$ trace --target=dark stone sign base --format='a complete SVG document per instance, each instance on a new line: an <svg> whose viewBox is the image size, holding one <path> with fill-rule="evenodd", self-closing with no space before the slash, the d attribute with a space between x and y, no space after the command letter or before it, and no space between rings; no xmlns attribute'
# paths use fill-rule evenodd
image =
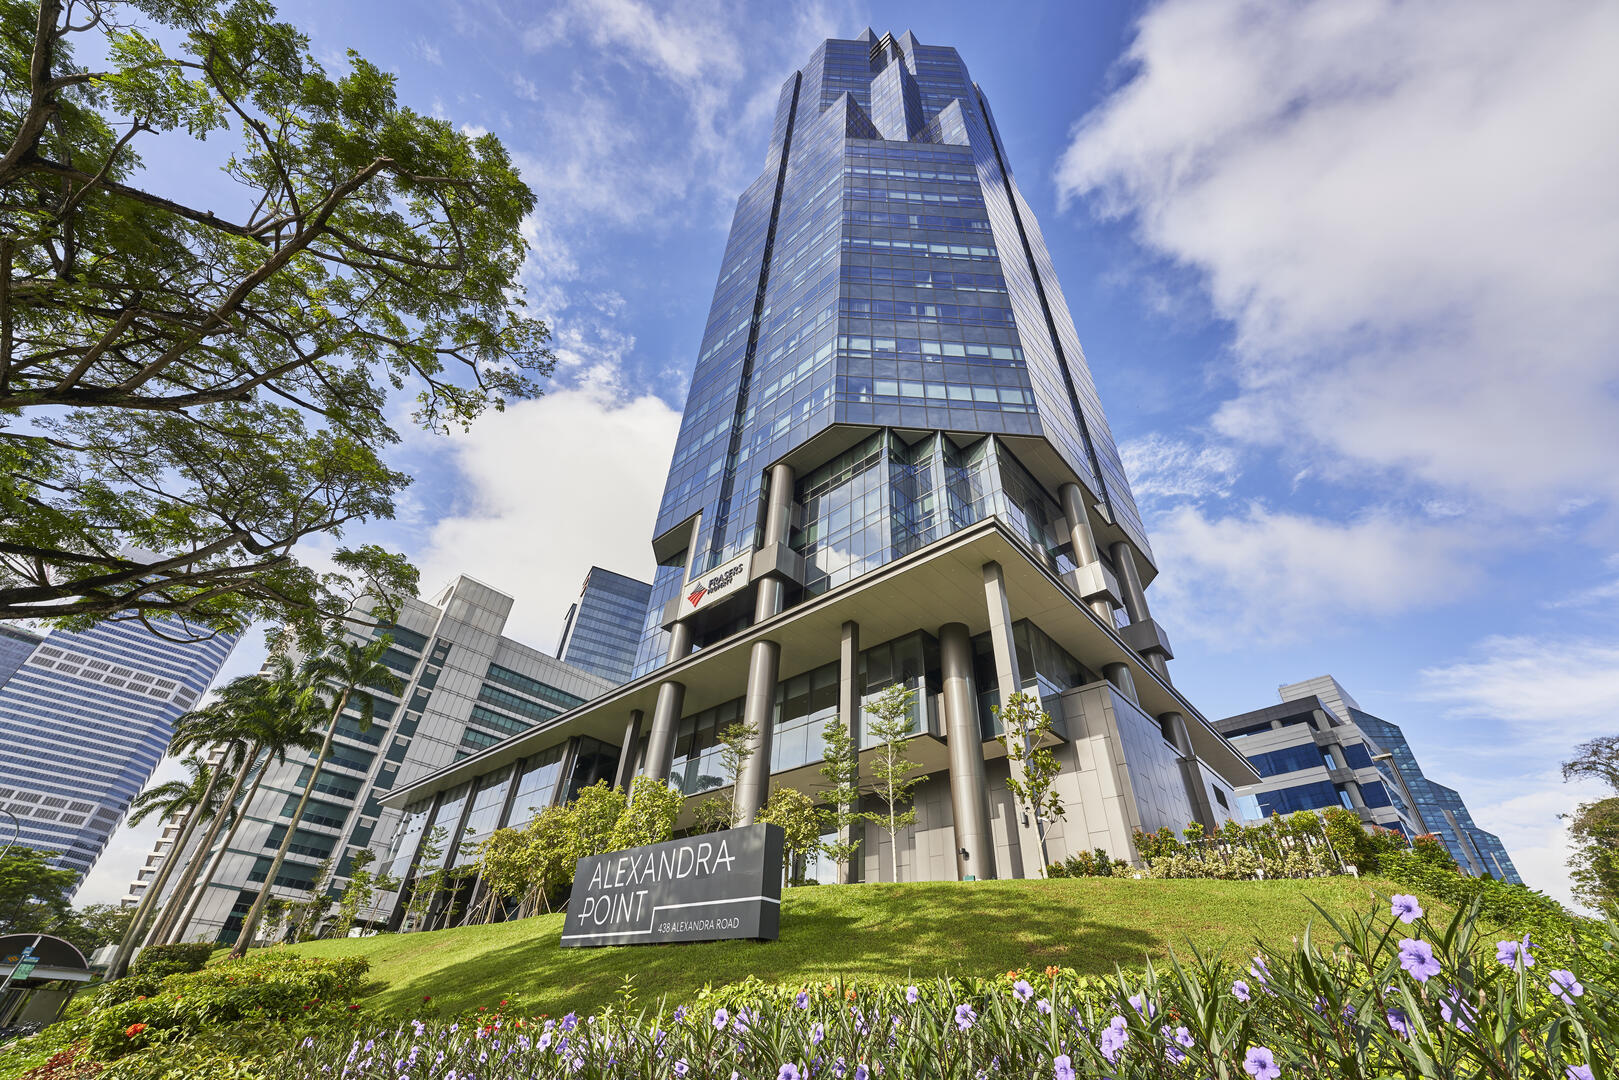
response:
<svg viewBox="0 0 1619 1080"><path fill-rule="evenodd" d="M755 825L580 859L560 941L563 948L739 939L774 940L779 936L781 879L783 867L783 833L776 825Z"/></svg>

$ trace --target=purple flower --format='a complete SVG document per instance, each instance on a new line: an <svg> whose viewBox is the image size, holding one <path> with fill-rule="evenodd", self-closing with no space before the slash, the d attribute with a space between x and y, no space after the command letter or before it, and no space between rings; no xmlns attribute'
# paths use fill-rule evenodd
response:
<svg viewBox="0 0 1619 1080"><path fill-rule="evenodd" d="M1195 1039L1186 1027L1180 1026L1175 1029L1174 1037L1174 1041L1184 1048L1191 1049L1195 1044Z"/></svg>
<svg viewBox="0 0 1619 1080"><path fill-rule="evenodd" d="M1042 998L1036 1002L1036 1009L1042 1015L1049 1015L1053 1012L1051 1004L1048 999Z"/></svg>
<svg viewBox="0 0 1619 1080"><path fill-rule="evenodd" d="M1426 982L1428 978L1439 973L1441 966L1440 962L1434 957L1431 945L1418 939L1407 938L1401 940L1399 955L1400 966L1420 982Z"/></svg>
<svg viewBox="0 0 1619 1080"><path fill-rule="evenodd" d="M1110 1064L1115 1063L1118 1053L1129 1040L1126 1022L1122 1016L1114 1016L1107 1028L1103 1030L1099 1040L1099 1049Z"/></svg>
<svg viewBox="0 0 1619 1080"><path fill-rule="evenodd" d="M685 1006L678 1006L673 1015L673 1021L677 1024L683 1021L687 1013Z"/></svg>
<svg viewBox="0 0 1619 1080"><path fill-rule="evenodd" d="M714 1029L723 1031L729 1023L730 1017L729 1011L722 1007L716 1010L713 1020Z"/></svg>
<svg viewBox="0 0 1619 1080"><path fill-rule="evenodd" d="M1241 980L1235 980L1232 985L1232 994L1239 1002L1248 1003L1251 999L1251 995L1249 987L1247 983Z"/></svg>
<svg viewBox="0 0 1619 1080"><path fill-rule="evenodd" d="M867 1067L863 1064L858 1064L855 1069L852 1080L868 1080L869 1074Z"/></svg>
<svg viewBox="0 0 1619 1080"><path fill-rule="evenodd" d="M1270 975L1266 962L1262 954L1256 954L1249 969L1249 974L1261 985L1268 983Z"/></svg>
<svg viewBox="0 0 1619 1080"><path fill-rule="evenodd" d="M1148 1000L1144 992L1129 997L1128 1001L1137 1013L1148 1019L1152 1018L1156 1012L1156 1006Z"/></svg>
<svg viewBox="0 0 1619 1080"><path fill-rule="evenodd" d="M1391 899L1391 914L1404 923L1409 924L1422 917L1424 912L1416 896L1408 894L1395 894Z"/></svg>
<svg viewBox="0 0 1619 1080"><path fill-rule="evenodd" d="M687 1063L684 1059L677 1059L673 1064L672 1068L675 1076L680 1077L685 1077L689 1071L689 1067Z"/></svg>
<svg viewBox="0 0 1619 1080"><path fill-rule="evenodd" d="M781 1065L778 1071L777 1080L801 1080L801 1074L799 1068L793 1063L789 1062Z"/></svg>
<svg viewBox="0 0 1619 1080"><path fill-rule="evenodd" d="M1440 998L1439 1007L1442 1020L1448 1023L1453 1023L1458 1030L1464 1033L1471 1033L1469 1022L1472 1018L1473 1011L1454 990L1448 998Z"/></svg>
<svg viewBox="0 0 1619 1080"><path fill-rule="evenodd" d="M1243 1066L1245 1072L1257 1080L1276 1080L1281 1074L1281 1070L1276 1064L1272 1053L1268 1048L1258 1046L1247 1049Z"/></svg>
<svg viewBox="0 0 1619 1080"><path fill-rule="evenodd" d="M976 1019L976 1013L970 1004L959 1004L955 1010L955 1021L960 1031L966 1031L972 1027Z"/></svg>
<svg viewBox="0 0 1619 1080"><path fill-rule="evenodd" d="M1161 1036L1166 1042L1166 1058L1171 1064L1178 1065L1187 1058L1181 1046L1189 1047L1194 1044L1187 1028L1181 1027L1172 1032L1171 1028L1166 1025L1161 1027L1160 1032Z"/></svg>
<svg viewBox="0 0 1619 1080"><path fill-rule="evenodd" d="M1054 1057L1054 1080L1075 1080L1076 1074L1072 1066L1070 1057L1065 1054Z"/></svg>
<svg viewBox="0 0 1619 1080"><path fill-rule="evenodd" d="M1386 1018L1389 1025L1396 1035L1405 1038L1410 1037L1411 1029L1406 1015L1401 1009L1393 1008L1388 1010Z"/></svg>
<svg viewBox="0 0 1619 1080"><path fill-rule="evenodd" d="M1594 1080L1593 1071L1590 1065L1575 1065L1573 1066L1568 1066L1566 1076L1567 1080Z"/></svg>
<svg viewBox="0 0 1619 1080"><path fill-rule="evenodd" d="M824 1027L822 1023L816 1022L811 1030L810 1039L812 1046L818 1046L824 1039Z"/></svg>
<svg viewBox="0 0 1619 1080"><path fill-rule="evenodd" d="M809 1008L809 998L807 992L801 990L797 995L795 1001L795 1006L800 1010Z"/></svg>
<svg viewBox="0 0 1619 1080"><path fill-rule="evenodd" d="M1582 996L1584 992L1583 985L1577 981L1572 971L1557 969L1549 973L1552 986L1552 993L1566 1004L1572 1006L1574 998Z"/></svg>
<svg viewBox="0 0 1619 1080"><path fill-rule="evenodd" d="M572 1031L578 1025L578 1019L575 1013L571 1012L562 1017L561 1026L564 1031Z"/></svg>
<svg viewBox="0 0 1619 1080"><path fill-rule="evenodd" d="M1530 950L1531 942L1528 934L1520 942L1510 940L1497 942L1497 959L1502 965L1514 970L1523 970L1534 966L1535 962Z"/></svg>
<svg viewBox="0 0 1619 1080"><path fill-rule="evenodd" d="M919 999L919 992L916 986L912 985L907 987L905 994L906 1001L911 1004L915 1004Z"/></svg>
<svg viewBox="0 0 1619 1080"><path fill-rule="evenodd" d="M1021 1002L1026 1003L1033 997L1034 991L1032 986L1027 980L1019 979L1013 984L1013 995Z"/></svg>

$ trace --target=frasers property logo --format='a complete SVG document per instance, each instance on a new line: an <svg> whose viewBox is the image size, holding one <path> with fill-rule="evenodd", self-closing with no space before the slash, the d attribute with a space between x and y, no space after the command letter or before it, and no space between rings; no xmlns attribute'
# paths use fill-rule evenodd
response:
<svg viewBox="0 0 1619 1080"><path fill-rule="evenodd" d="M751 550L715 569L697 581L689 583L690 591L685 595L688 602L687 614L736 592L748 584L752 555Z"/></svg>

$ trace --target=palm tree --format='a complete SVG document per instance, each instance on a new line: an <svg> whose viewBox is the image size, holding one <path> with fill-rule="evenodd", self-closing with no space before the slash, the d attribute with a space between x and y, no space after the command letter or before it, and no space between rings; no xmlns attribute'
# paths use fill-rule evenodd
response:
<svg viewBox="0 0 1619 1080"><path fill-rule="evenodd" d="M186 757L182 763L190 774L189 780L173 780L144 791L133 800L129 824L138 824L153 814L182 818L181 831L162 861L157 875L149 885L119 945L107 977L113 979L123 976L136 942L140 939L144 922L179 861L182 849L197 821L212 816L218 800L215 794L216 771L196 757Z"/></svg>
<svg viewBox="0 0 1619 1080"><path fill-rule="evenodd" d="M324 654L313 657L304 666L302 674L307 684L324 686L332 706L321 745L279 848L272 861L254 904L244 919L240 933L230 955L234 959L245 955L271 893L330 748L341 715L352 703L359 710L361 731L368 729L374 714L374 699L369 687L396 694L403 690L403 683L381 660L393 641L384 637L368 643L343 642Z"/></svg>
<svg viewBox="0 0 1619 1080"><path fill-rule="evenodd" d="M167 941L183 941L207 890L214 878L272 763L283 764L294 750L315 751L322 741L311 716L318 699L299 683L297 669L282 655L272 657L267 671L232 682L221 691L221 698L232 702L239 711L241 734L252 748L242 759L224 805L235 808L222 842L214 846L225 817L217 817L195 853L199 861L212 851L206 870L199 875L194 873L175 890L175 897L188 896L182 914L173 922ZM237 797L250 774L254 779L238 805Z"/></svg>

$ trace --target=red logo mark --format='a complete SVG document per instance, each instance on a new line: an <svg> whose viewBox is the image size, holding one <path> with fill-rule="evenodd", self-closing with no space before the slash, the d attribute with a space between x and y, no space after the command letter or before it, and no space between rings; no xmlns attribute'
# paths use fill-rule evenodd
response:
<svg viewBox="0 0 1619 1080"><path fill-rule="evenodd" d="M699 585L688 597L690 604L694 607L698 604L707 591L705 587Z"/></svg>

